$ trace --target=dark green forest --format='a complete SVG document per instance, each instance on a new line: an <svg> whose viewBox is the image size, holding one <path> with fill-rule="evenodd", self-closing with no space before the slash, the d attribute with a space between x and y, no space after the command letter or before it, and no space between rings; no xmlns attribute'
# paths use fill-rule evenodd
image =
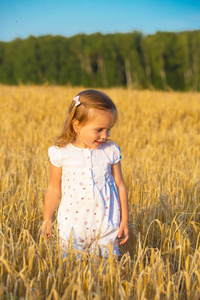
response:
<svg viewBox="0 0 200 300"><path fill-rule="evenodd" d="M52 36L50 35L38 37L31 36L26 39L16 39L10 42L0 42L0 83L12 85L19 84L41 84L48 83L52 85L66 85L94 87L110 87L119 86L131 88L142 89L178 90L185 91L200 91L200 30L196 31L174 32L158 32L152 35L145 36L139 32L128 33L124 34L120 33L103 35L99 33L89 35L81 34L68 38L60 36Z"/></svg>

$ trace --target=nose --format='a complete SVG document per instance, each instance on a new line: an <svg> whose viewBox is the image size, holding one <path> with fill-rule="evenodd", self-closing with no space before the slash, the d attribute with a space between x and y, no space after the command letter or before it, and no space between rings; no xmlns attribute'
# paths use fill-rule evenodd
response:
<svg viewBox="0 0 200 300"><path fill-rule="evenodd" d="M109 134L109 132L107 131L103 132L102 131L101 138L101 139L106 140L108 138Z"/></svg>

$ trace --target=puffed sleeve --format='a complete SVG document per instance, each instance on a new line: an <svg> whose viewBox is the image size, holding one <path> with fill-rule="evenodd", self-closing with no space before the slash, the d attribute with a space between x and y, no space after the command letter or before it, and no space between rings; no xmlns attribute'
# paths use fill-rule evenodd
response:
<svg viewBox="0 0 200 300"><path fill-rule="evenodd" d="M50 161L54 166L58 167L62 167L61 161L60 150L58 147L54 146L53 146L48 149L48 153L50 160Z"/></svg>
<svg viewBox="0 0 200 300"><path fill-rule="evenodd" d="M114 164L118 163L121 159L122 158L121 155L120 147L114 143L113 142L112 148L113 146L113 164Z"/></svg>
<svg viewBox="0 0 200 300"><path fill-rule="evenodd" d="M121 154L120 147L113 142L110 143L106 145L108 145L108 152L111 164L115 164L119 162L121 159Z"/></svg>

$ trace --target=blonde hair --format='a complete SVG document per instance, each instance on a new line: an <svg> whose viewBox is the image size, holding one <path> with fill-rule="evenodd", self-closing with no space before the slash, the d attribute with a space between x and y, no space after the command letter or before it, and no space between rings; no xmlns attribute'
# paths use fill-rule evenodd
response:
<svg viewBox="0 0 200 300"><path fill-rule="evenodd" d="M95 109L108 111L112 114L113 120L113 126L116 121L118 116L118 112L115 105L108 95L98 90L89 89L83 91L78 94L79 96L80 105L75 106L76 103L73 99L67 113L66 120L65 120L61 134L58 136L54 144L59 147L63 147L71 142L76 139L76 134L73 127L73 121L76 120L78 121L80 126L83 126L89 119L89 109L91 108Z"/></svg>

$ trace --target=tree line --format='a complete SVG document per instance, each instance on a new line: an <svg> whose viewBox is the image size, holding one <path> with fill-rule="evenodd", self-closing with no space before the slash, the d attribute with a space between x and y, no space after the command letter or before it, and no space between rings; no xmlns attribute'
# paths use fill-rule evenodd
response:
<svg viewBox="0 0 200 300"><path fill-rule="evenodd" d="M200 30L195 31L187 31L178 33L172 32L158 32L152 35L145 36L139 32L128 33L124 34L120 33L103 35L99 33L89 35L79 34L69 38L49 35L38 37L31 36L26 39L16 39L10 42L0 42L0 82L3 84L43 84L47 82L53 85L67 85L98 87L108 87L121 86L130 88L145 89L178 90L187 91L191 90L200 91Z"/></svg>

